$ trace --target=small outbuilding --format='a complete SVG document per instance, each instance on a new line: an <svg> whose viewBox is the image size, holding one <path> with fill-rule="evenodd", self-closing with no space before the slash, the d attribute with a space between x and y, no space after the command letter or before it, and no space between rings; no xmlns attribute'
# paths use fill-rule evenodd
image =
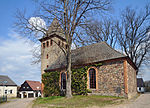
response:
<svg viewBox="0 0 150 108"><path fill-rule="evenodd" d="M38 81L30 81L26 80L21 86L19 90L19 97L24 98L36 97L40 97L41 95L41 83Z"/></svg>

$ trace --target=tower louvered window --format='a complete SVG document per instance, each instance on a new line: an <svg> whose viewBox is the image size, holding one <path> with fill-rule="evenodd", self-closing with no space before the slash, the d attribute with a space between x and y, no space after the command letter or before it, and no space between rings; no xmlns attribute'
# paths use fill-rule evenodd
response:
<svg viewBox="0 0 150 108"><path fill-rule="evenodd" d="M47 60L48 58L48 53L47 55Z"/></svg>
<svg viewBox="0 0 150 108"><path fill-rule="evenodd" d="M43 43L43 48L45 48L45 43Z"/></svg>
<svg viewBox="0 0 150 108"><path fill-rule="evenodd" d="M49 47L49 41L45 42L47 43L47 47Z"/></svg>
<svg viewBox="0 0 150 108"><path fill-rule="evenodd" d="M50 40L50 44L52 47L53 43L53 40Z"/></svg>

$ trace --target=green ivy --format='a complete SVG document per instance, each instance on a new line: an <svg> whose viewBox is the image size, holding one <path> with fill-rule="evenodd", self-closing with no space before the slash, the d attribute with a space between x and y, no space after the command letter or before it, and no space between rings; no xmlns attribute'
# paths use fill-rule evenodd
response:
<svg viewBox="0 0 150 108"><path fill-rule="evenodd" d="M97 64L85 66L80 68L72 69L72 93L75 95L87 95L88 92L87 87L87 71L89 67L93 66L98 67L102 65L102 63ZM44 95L47 96L54 96L54 95L56 96L61 95L61 91L59 86L59 82L60 72L56 72L58 71L54 72L48 72L43 74L42 77L43 80L42 81L44 85Z"/></svg>
<svg viewBox="0 0 150 108"><path fill-rule="evenodd" d="M78 95L86 95L87 93L87 69L85 68L80 68L76 69L72 69L72 93Z"/></svg>
<svg viewBox="0 0 150 108"><path fill-rule="evenodd" d="M45 97L52 96L59 96L60 94L59 82L59 78L60 72L55 71L57 72L52 72L44 73L42 76L42 81L44 85L44 95Z"/></svg>

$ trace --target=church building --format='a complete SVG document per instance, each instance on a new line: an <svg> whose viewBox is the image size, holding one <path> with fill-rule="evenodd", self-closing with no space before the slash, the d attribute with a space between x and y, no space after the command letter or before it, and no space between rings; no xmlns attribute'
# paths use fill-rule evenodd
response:
<svg viewBox="0 0 150 108"><path fill-rule="evenodd" d="M111 47L105 42L99 42L101 43L96 43L91 45L85 46L72 50L72 55L71 53L72 59L72 68L84 67L85 66L90 66L87 71L87 88L91 90L93 94L98 95L117 96L130 98L136 95L137 93L137 85L136 72L137 68L131 59L127 56L117 51ZM41 74L45 73L46 72L59 71L60 73L60 88L62 89L66 89L66 61L64 53L61 48L67 49L67 47L65 41L66 40L64 35L62 31L63 31L57 19L54 19L51 25L48 30L47 35L40 39L41 45ZM100 64L101 62L101 66L93 66L93 64ZM44 85L43 84L42 87L42 91L44 87Z"/></svg>

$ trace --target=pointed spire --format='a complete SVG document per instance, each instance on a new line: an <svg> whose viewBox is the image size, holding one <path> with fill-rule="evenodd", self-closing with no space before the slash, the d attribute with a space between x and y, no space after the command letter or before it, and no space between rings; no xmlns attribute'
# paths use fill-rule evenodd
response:
<svg viewBox="0 0 150 108"><path fill-rule="evenodd" d="M59 23L58 19L56 18L54 18L53 21L50 26L47 32L48 36L49 36L53 34L55 34L61 36L63 38L65 38L65 36L62 28L60 24Z"/></svg>

